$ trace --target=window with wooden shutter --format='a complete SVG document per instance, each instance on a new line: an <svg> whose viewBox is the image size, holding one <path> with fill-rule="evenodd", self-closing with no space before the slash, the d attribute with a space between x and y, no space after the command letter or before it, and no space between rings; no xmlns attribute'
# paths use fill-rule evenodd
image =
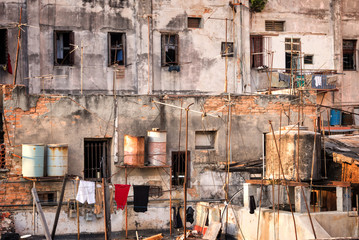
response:
<svg viewBox="0 0 359 240"><path fill-rule="evenodd" d="M284 21L280 21L266 20L265 23L265 30L268 31L275 31L280 32L284 31L284 23L285 23Z"/></svg>
<svg viewBox="0 0 359 240"><path fill-rule="evenodd" d="M0 29L0 64L3 65L7 64L7 58L8 48L7 33L7 29Z"/></svg>
<svg viewBox="0 0 359 240"><path fill-rule="evenodd" d="M263 66L263 55L264 57L263 50L263 36L259 35L254 35L256 36L251 36L251 45L250 43L251 49L251 66L252 68L256 68L262 66Z"/></svg>
<svg viewBox="0 0 359 240"><path fill-rule="evenodd" d="M75 45L74 32L70 31L54 31L54 59L55 65L74 65L75 48L74 43Z"/></svg>
<svg viewBox="0 0 359 240"><path fill-rule="evenodd" d="M179 64L179 38L178 34L173 34L163 33L161 36L161 41L162 61L162 66L180 65Z"/></svg>
<svg viewBox="0 0 359 240"><path fill-rule="evenodd" d="M124 33L108 33L108 54L109 66L116 64L119 65L126 65L126 34Z"/></svg>
<svg viewBox="0 0 359 240"><path fill-rule="evenodd" d="M356 47L357 41L355 40L343 40L343 69L346 70L356 70Z"/></svg>

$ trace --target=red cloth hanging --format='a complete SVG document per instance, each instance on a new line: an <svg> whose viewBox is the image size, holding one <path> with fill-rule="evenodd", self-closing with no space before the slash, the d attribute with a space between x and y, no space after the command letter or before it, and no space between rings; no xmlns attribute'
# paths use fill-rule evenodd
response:
<svg viewBox="0 0 359 240"><path fill-rule="evenodd" d="M7 57L8 57L7 64L7 69L8 73L12 74L12 68L11 63L10 56L9 53Z"/></svg>
<svg viewBox="0 0 359 240"><path fill-rule="evenodd" d="M115 187L115 200L117 205L117 209L121 208L123 210L127 203L127 199L129 191L131 185L115 184L114 183Z"/></svg>

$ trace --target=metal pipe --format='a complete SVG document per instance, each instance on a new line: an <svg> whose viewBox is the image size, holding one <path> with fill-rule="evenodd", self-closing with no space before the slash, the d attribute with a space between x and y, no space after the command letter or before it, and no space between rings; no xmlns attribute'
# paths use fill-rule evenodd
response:
<svg viewBox="0 0 359 240"><path fill-rule="evenodd" d="M19 25L18 26L19 30L18 31L17 48L16 54L15 67L14 72L13 85L17 84L16 83L17 72L18 66L19 53L20 47L21 31L21 27L22 11L22 6L20 9Z"/></svg>
<svg viewBox="0 0 359 240"><path fill-rule="evenodd" d="M228 53L227 35L227 17L225 20L225 83L224 92L227 93L228 89L228 84L227 73L228 57L227 53Z"/></svg>

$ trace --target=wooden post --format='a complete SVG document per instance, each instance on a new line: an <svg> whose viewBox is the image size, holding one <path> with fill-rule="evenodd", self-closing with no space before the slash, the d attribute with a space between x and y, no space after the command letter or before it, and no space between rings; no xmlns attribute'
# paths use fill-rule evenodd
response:
<svg viewBox="0 0 359 240"><path fill-rule="evenodd" d="M225 85L224 92L227 93L228 89L228 85L227 72L228 56L227 57L228 53L228 49L227 36L227 17L225 20Z"/></svg>
<svg viewBox="0 0 359 240"><path fill-rule="evenodd" d="M109 204L108 204L110 199L108 183L107 182L107 155L105 147L105 145L103 145L103 151L104 155L102 157L103 177L102 181L104 186L104 204L105 222L106 225L105 228L106 233L105 234L106 240L108 239L111 240L111 212Z"/></svg>
<svg viewBox="0 0 359 240"><path fill-rule="evenodd" d="M16 83L16 80L18 64L19 53L20 47L21 31L21 27L22 11L22 6L20 10L20 15L18 28L19 28L18 32L17 47L16 58L15 63L14 76L13 81L13 85L17 84Z"/></svg>
<svg viewBox="0 0 359 240"><path fill-rule="evenodd" d="M31 193L32 191L33 198L35 199L35 203L38 211L40 214L40 218L45 231L45 234L46 240L51 240L51 237L48 226L46 222L45 216L42 210L41 204L37 194L36 188L32 188Z"/></svg>
<svg viewBox="0 0 359 240"><path fill-rule="evenodd" d="M52 233L51 235L52 239L55 239L55 235L58 221L62 205L64 194L65 189L67 180L67 174L64 176L63 183L60 198L58 204L57 209L53 226Z"/></svg>
<svg viewBox="0 0 359 240"><path fill-rule="evenodd" d="M125 225L126 239L128 236L128 208L126 203L125 208ZM125 167L125 183L127 186L127 178L128 176L127 171L127 167Z"/></svg>
<svg viewBox="0 0 359 240"><path fill-rule="evenodd" d="M35 212L35 198L33 198L33 235L35 235L35 231L36 227L35 220L36 219L35 216L36 215ZM33 188L37 187L36 186L36 182L34 180L33 182Z"/></svg>
<svg viewBox="0 0 359 240"><path fill-rule="evenodd" d="M107 203L106 205L105 187L105 180L106 179L102 178L102 184L103 196L104 210L103 208L104 214L104 228L105 240L109 239L108 238L107 231L107 220L106 222L107 216L106 207Z"/></svg>
<svg viewBox="0 0 359 240"><path fill-rule="evenodd" d="M76 199L77 215L77 239L80 240L80 228L79 213L79 203ZM77 193L79 190L79 177L76 177L76 183Z"/></svg>
<svg viewBox="0 0 359 240"><path fill-rule="evenodd" d="M83 41L81 41L81 96L83 93Z"/></svg>
<svg viewBox="0 0 359 240"><path fill-rule="evenodd" d="M183 222L184 228L184 240L188 239L187 238L186 235L186 223L187 219L186 218L187 200L187 185L188 167L188 117L189 107L194 104L192 102L186 109L186 131L185 150L185 174L183 187L184 189L184 224Z"/></svg>

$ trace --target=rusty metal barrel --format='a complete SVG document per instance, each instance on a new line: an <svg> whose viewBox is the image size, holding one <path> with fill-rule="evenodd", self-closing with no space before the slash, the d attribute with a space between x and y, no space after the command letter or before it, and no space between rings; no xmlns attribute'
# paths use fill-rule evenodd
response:
<svg viewBox="0 0 359 240"><path fill-rule="evenodd" d="M124 164L126 165L140 167L144 166L145 152L145 137L141 136L139 137L127 135L125 135L124 138Z"/></svg>
<svg viewBox="0 0 359 240"><path fill-rule="evenodd" d="M66 144L48 144L47 147L47 176L64 176L68 171L68 145Z"/></svg>
<svg viewBox="0 0 359 240"><path fill-rule="evenodd" d="M25 177L43 177L44 175L44 163L45 149L44 144L22 144L22 175Z"/></svg>
<svg viewBox="0 0 359 240"><path fill-rule="evenodd" d="M167 132L165 131L153 130L147 132L148 152L148 161L150 165L155 166L165 166L167 162L166 159L167 154L166 150L167 136Z"/></svg>

